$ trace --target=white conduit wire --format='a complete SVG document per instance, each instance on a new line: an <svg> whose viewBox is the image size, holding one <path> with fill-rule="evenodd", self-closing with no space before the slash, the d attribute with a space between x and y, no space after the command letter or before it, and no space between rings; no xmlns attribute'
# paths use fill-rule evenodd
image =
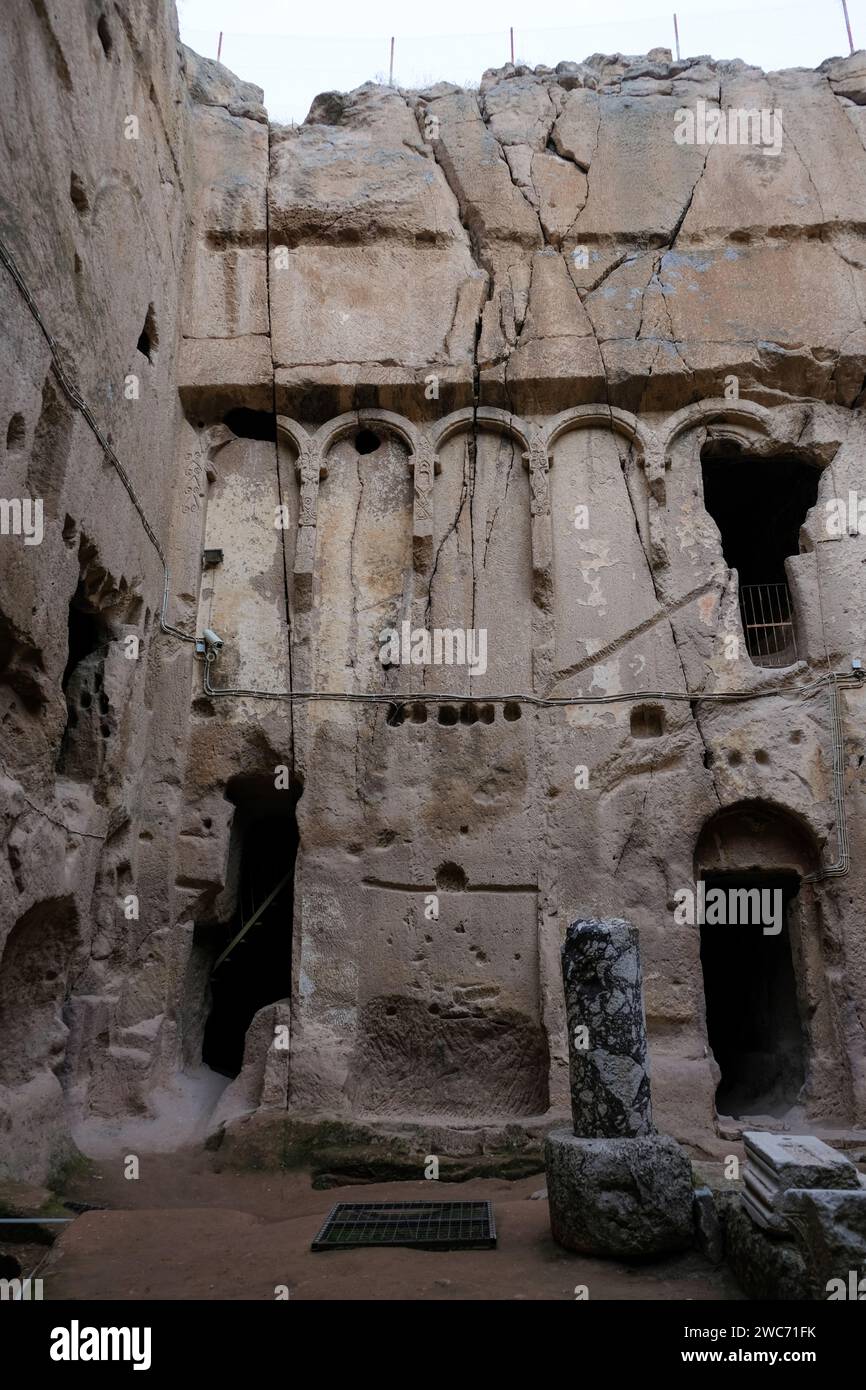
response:
<svg viewBox="0 0 866 1390"><path fill-rule="evenodd" d="M837 828L837 861L804 877L804 882L848 875L850 860L844 790L844 738L837 690L862 686L862 674L851 677L832 672L805 685L752 691L711 693L645 690L597 696L539 696L523 692L508 694L486 694L473 697L479 702L491 704L515 703L543 709L654 700L689 703L698 702L734 702L786 695L807 696L828 685L833 759L833 796ZM35 300L4 240L0 237L0 260L13 278L43 336L51 354L53 371L67 399L83 416L106 457L119 476L139 516L147 536L159 556L163 570L163 593L159 619L161 631L187 642L196 642L196 637L167 623L166 616L170 586L170 575L163 547L152 527L130 479L113 448L101 430L86 402L66 375L59 349L43 320ZM203 687L206 696L307 702L332 701L397 705L421 703L462 703L472 698L465 693L297 691L269 691L211 686L210 667L217 655L211 648L204 654Z"/></svg>
<svg viewBox="0 0 866 1390"><path fill-rule="evenodd" d="M844 739L838 695L838 689L863 687L863 677L830 673L804 685L783 686L759 691L705 693L643 690L596 696L539 696L527 693L469 695L465 693L306 691L265 691L257 689L214 687L210 680L210 668L217 654L211 649L206 652L203 674L203 689L206 696L293 701L386 704L399 707L414 704L476 703L493 704L517 703L542 709L636 702L651 700L688 703L705 702L723 703L754 700L772 696L810 696L824 686L828 686L833 757L833 800L836 816L837 838L837 860L803 877L803 882L815 882L823 878L847 876L850 864L844 781Z"/></svg>

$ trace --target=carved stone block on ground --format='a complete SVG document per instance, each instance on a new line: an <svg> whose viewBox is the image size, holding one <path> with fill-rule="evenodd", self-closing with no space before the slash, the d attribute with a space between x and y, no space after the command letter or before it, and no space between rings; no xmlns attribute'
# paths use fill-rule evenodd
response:
<svg viewBox="0 0 866 1390"><path fill-rule="evenodd" d="M610 1138L580 1139L563 1128L549 1133L544 1144L552 1234L559 1244L579 1253L629 1259L654 1257L689 1247L693 1240L693 1190L691 1165L688 1156L672 1138L664 1136L618 1139Z"/></svg>

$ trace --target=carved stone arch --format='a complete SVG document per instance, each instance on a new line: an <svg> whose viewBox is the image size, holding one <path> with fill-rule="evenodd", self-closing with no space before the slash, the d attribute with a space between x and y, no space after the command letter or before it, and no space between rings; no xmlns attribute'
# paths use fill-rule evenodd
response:
<svg viewBox="0 0 866 1390"><path fill-rule="evenodd" d="M278 435L284 435L297 451L298 455L302 454L303 449L312 442L312 437L304 427L293 418L281 415L276 415L276 427Z"/></svg>
<svg viewBox="0 0 866 1390"><path fill-rule="evenodd" d="M347 412L321 425L313 438L324 460L335 443L361 429L377 425L387 432L396 436L406 447L410 454L415 455L418 441L418 432L415 426L404 417L388 410L372 408Z"/></svg>
<svg viewBox="0 0 866 1390"><path fill-rule="evenodd" d="M750 401L730 401L718 398L699 402L682 409L667 421L663 445L665 455L668 456L673 445L680 436L703 426L720 425L719 437L728 437L745 445L754 442L755 437L768 437L771 432L771 416L767 408Z"/></svg>
<svg viewBox="0 0 866 1390"><path fill-rule="evenodd" d="M549 422L545 434L545 441L549 456L558 438L574 429L587 428L605 429L623 436L635 446L638 461L643 464L652 451L654 439L632 412L598 403L574 407L559 413Z"/></svg>
<svg viewBox="0 0 866 1390"><path fill-rule="evenodd" d="M729 872L767 869L800 873L804 880L819 865L820 843L815 826L797 810L766 798L750 798L728 803L711 814L703 824L695 840L694 865L696 876L708 871Z"/></svg>
<svg viewBox="0 0 866 1390"><path fill-rule="evenodd" d="M684 408L667 420L664 442L667 451L681 435L702 426L721 425L730 436L750 440L756 436L767 437L771 432L771 414L767 407L748 400L732 401L720 397L694 403Z"/></svg>
<svg viewBox="0 0 866 1390"><path fill-rule="evenodd" d="M432 435L434 447L438 450L451 438L465 430L470 430L477 426L513 437L520 445L524 452L528 452L531 429L523 420L507 411L496 407L467 407L449 415L434 428Z"/></svg>
<svg viewBox="0 0 866 1390"><path fill-rule="evenodd" d="M644 470L648 491L648 520L650 561L655 570L667 564L667 549L660 512L666 503L665 482L666 455L656 435L645 427L632 412L600 403L594 403L571 408L560 413L549 422L545 436L549 464L553 462L553 449L557 441L573 430L591 428L605 430L625 438L634 449L637 462Z"/></svg>
<svg viewBox="0 0 866 1390"><path fill-rule="evenodd" d="M552 539L550 533L550 509L548 483L548 456L543 427L527 422L507 411L497 407L467 407L446 417L434 432L435 445L437 449L459 433L479 428L504 435L514 440L520 446L524 464L530 475L531 542L534 602L544 608L549 602L552 580Z"/></svg>

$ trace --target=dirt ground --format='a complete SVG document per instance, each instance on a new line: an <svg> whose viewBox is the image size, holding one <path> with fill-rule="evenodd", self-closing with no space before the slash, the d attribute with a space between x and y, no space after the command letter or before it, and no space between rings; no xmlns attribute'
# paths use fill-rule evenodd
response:
<svg viewBox="0 0 866 1390"><path fill-rule="evenodd" d="M546 1199L531 1196L544 1188L543 1175L513 1181L477 1178L464 1183L402 1182L313 1190L308 1173L217 1173L208 1155L199 1153L142 1156L139 1180L125 1180L121 1162L93 1166L66 1186L64 1198L103 1205L107 1210L84 1212L63 1232L42 1270L46 1300L274 1299L277 1286L287 1286L290 1299L477 1300L488 1299L573 1300L577 1285L586 1285L590 1299L661 1300L728 1300L742 1297L728 1273L714 1269L696 1252L637 1267L575 1256L558 1247L550 1237ZM337 1200L405 1200L416 1198L448 1200L488 1198L493 1201L498 1240L496 1250L436 1252L383 1248L312 1253L309 1244Z"/></svg>

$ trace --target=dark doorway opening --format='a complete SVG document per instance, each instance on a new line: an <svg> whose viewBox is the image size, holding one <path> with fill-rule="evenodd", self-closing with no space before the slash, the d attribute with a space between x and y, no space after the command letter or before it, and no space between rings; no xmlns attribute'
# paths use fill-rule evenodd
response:
<svg viewBox="0 0 866 1390"><path fill-rule="evenodd" d="M704 879L707 892L712 888L780 891L782 910L782 926L777 935L764 934L763 925L702 925L700 950L704 981L708 1039L721 1074L716 1096L717 1113L739 1118L751 1115L783 1116L796 1104L805 1080L806 1043L798 1002L788 923L790 902L799 891L800 879L796 873L757 873L707 874Z"/></svg>
<svg viewBox="0 0 866 1390"><path fill-rule="evenodd" d="M799 532L807 513L817 500L820 471L812 465L792 457L758 458L733 452L730 444L717 442L705 446L701 456L705 508L719 528L725 562L738 573L741 615L749 654L756 666L784 666L796 660L795 619L785 569L785 559L799 553Z"/></svg>
<svg viewBox="0 0 866 1390"><path fill-rule="evenodd" d="M208 934L215 964L210 977L212 1004L204 1030L202 1060L210 1069L233 1078L241 1071L246 1033L256 1013L266 1005L292 996L292 941L294 866L299 841L292 794L284 791L281 796L291 800L291 810L276 812L247 805L239 808L240 852L237 905L228 925ZM220 958L246 925L248 929L221 962Z"/></svg>
<svg viewBox="0 0 866 1390"><path fill-rule="evenodd" d="M210 977L211 1007L204 1031L201 1060L215 1072L236 1077L243 1062L243 1043L254 1016L267 1005L292 996L292 913L297 847L297 827L292 805L288 813L243 814L237 905L228 925L209 935L215 965ZM220 956L250 921L252 925L220 963Z"/></svg>

